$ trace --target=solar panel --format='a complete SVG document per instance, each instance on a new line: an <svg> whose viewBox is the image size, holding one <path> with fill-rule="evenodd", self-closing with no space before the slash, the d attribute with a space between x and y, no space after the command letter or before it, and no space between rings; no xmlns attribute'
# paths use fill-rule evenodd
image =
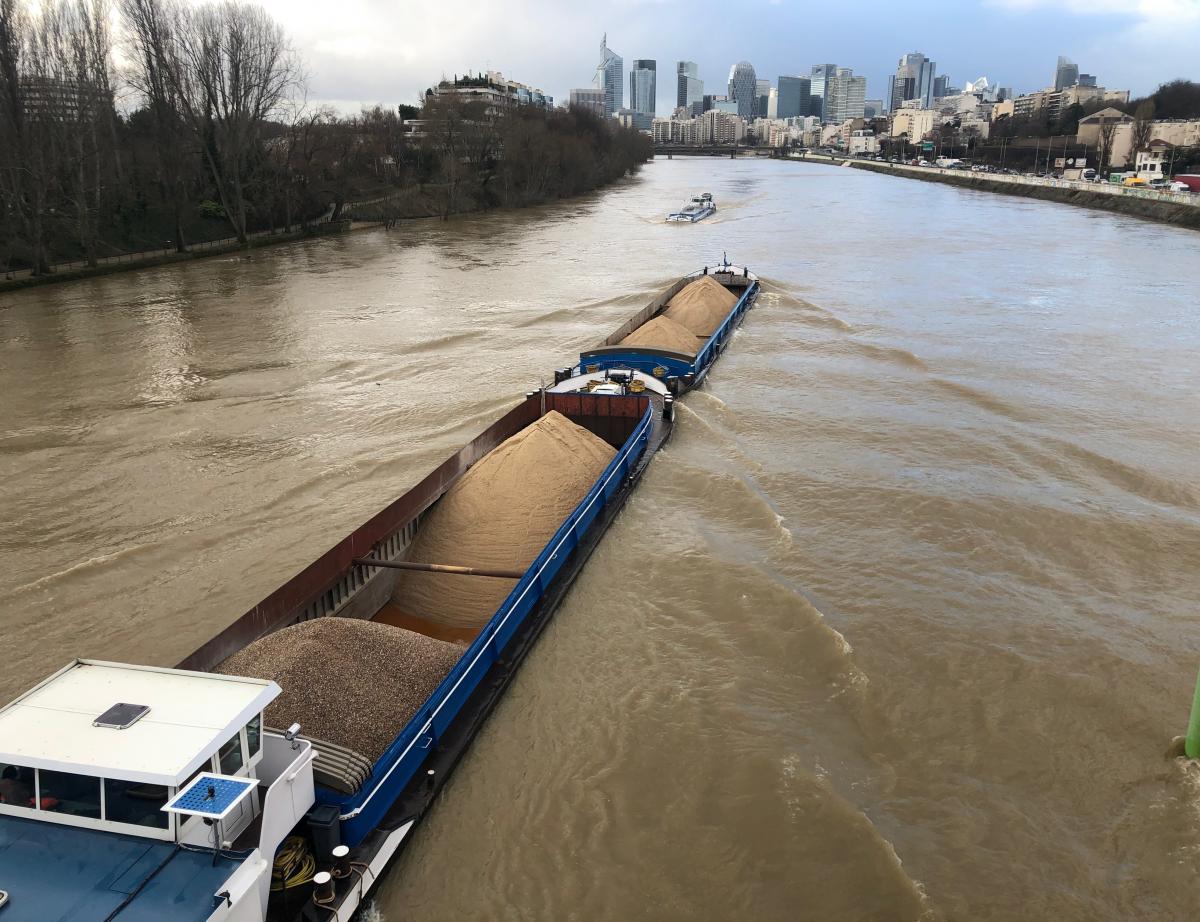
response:
<svg viewBox="0 0 1200 922"><path fill-rule="evenodd" d="M126 703L116 703L93 721L93 726L114 729L126 729L135 723L151 709L146 705Z"/></svg>
<svg viewBox="0 0 1200 922"><path fill-rule="evenodd" d="M257 785L256 779L220 775L203 771L187 787L179 791L163 809L168 812L199 816L215 820L224 819Z"/></svg>

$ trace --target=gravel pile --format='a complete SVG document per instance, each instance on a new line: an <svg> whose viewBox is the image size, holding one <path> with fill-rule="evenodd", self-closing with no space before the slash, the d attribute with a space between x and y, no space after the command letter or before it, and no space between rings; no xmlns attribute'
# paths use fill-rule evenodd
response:
<svg viewBox="0 0 1200 922"><path fill-rule="evenodd" d="M662 316L669 318L691 331L694 335L706 338L712 335L728 315L739 299L712 277L705 275L687 285L670 300Z"/></svg>
<svg viewBox="0 0 1200 922"><path fill-rule="evenodd" d="M661 314L639 327L621 341L622 345L664 350L684 354L690 357L694 357L702 344L701 340L685 326Z"/></svg>
<svg viewBox="0 0 1200 922"><path fill-rule="evenodd" d="M574 507L578 505L616 453L608 443L553 410L496 447L467 471L430 510L405 556L410 561L521 571L527 569ZM515 585L517 580L400 571L392 598L397 608L406 615L454 628L479 629L489 620Z"/></svg>
<svg viewBox="0 0 1200 922"><path fill-rule="evenodd" d="M356 619L323 616L267 635L227 659L216 671L226 674L274 680L283 692L266 710L266 724L282 729L299 722L304 736L328 741L353 750L375 762L461 657L464 648L392 626Z"/></svg>

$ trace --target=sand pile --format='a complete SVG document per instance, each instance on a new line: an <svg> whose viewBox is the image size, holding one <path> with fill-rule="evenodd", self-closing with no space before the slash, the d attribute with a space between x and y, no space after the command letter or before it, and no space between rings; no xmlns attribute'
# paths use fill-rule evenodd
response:
<svg viewBox="0 0 1200 922"><path fill-rule="evenodd" d="M283 729L295 722L301 723L303 735L347 747L375 762L460 658L464 648L402 629L362 620L323 616L267 635L227 659L218 669L220 673L275 680L283 692L266 710L266 724Z"/></svg>
<svg viewBox="0 0 1200 922"><path fill-rule="evenodd" d="M673 320L661 315L645 323L623 339L620 344L644 348L659 349L685 354L690 357L694 357L703 343L690 329Z"/></svg>
<svg viewBox="0 0 1200 922"><path fill-rule="evenodd" d="M669 318L691 331L694 335L707 338L712 335L728 315L739 299L713 278L706 275L688 284L670 300L662 316Z"/></svg>
<svg viewBox="0 0 1200 922"><path fill-rule="evenodd" d="M405 556L410 561L523 571L529 566L573 508L580 502L616 453L606 442L553 410L501 444L473 466L431 509ZM516 580L400 571L392 598L399 611L442 625L457 628L481 628L516 584Z"/></svg>

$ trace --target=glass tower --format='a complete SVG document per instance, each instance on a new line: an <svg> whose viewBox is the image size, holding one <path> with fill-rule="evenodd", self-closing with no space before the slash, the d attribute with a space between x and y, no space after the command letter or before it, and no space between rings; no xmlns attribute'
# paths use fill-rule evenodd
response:
<svg viewBox="0 0 1200 922"><path fill-rule="evenodd" d="M600 47L601 53L601 61L596 69L595 86L604 93L606 113L611 116L619 109L623 107L623 58L608 48L605 33Z"/></svg>
<svg viewBox="0 0 1200 922"><path fill-rule="evenodd" d="M779 76L778 81L778 93L777 118L787 118L809 116L810 112L811 80L806 77L790 76Z"/></svg>
<svg viewBox="0 0 1200 922"><path fill-rule="evenodd" d="M677 64L677 107L692 109L702 104L704 95L703 90L703 83L698 76L698 68L696 62L680 61Z"/></svg>
<svg viewBox="0 0 1200 922"><path fill-rule="evenodd" d="M729 96L731 101L736 103L737 114L744 119L750 120L755 117L757 108L757 80L755 70L749 62L743 61L734 65L731 69L729 79Z"/></svg>
<svg viewBox="0 0 1200 922"><path fill-rule="evenodd" d="M638 118L638 127L648 129L656 111L656 61L651 59L634 59L630 73L630 107Z"/></svg>

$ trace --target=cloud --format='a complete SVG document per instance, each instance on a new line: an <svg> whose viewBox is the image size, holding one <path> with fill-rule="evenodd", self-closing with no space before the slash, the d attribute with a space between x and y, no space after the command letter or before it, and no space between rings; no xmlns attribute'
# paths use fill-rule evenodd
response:
<svg viewBox="0 0 1200 922"><path fill-rule="evenodd" d="M958 83L985 73L997 83L1025 92L1043 86L1052 73L1056 54L1068 54L1108 86L1142 93L1175 76L1199 77L1196 49L1200 47L1200 0L967 0L949 18L939 5L904 7L887 0L816 5L758 0L513 0L500 4L453 0L407 3L382 0L258 0L287 29L310 73L309 99L353 110L358 102L415 103L424 89L444 76L491 69L541 89L564 102L570 89L591 84L602 33L624 58L627 68L634 58L649 57L658 61L658 109L669 113L675 97L674 63L678 60L697 60L707 92L723 92L731 63L744 59L752 61L760 75L774 81L777 74L807 73L813 63L834 61L868 76L868 97L880 98L898 57L907 50L924 49Z"/></svg>

